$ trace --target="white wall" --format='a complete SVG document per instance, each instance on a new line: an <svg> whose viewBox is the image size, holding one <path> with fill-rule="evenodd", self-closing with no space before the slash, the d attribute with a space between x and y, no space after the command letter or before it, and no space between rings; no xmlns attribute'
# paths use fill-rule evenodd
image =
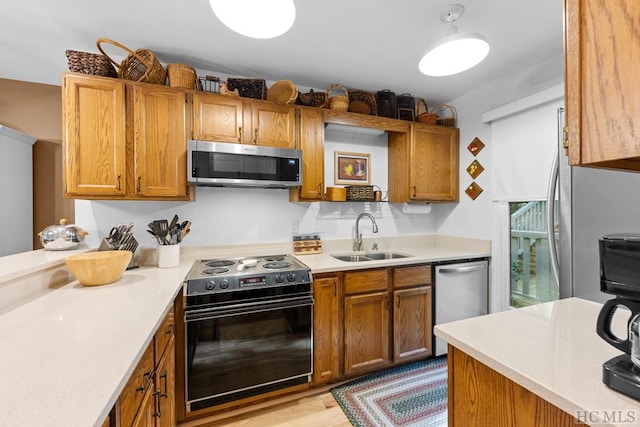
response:
<svg viewBox="0 0 640 427"><path fill-rule="evenodd" d="M101 238L108 235L110 228L116 224L133 222L135 235L142 247L152 247L156 245L152 236L144 231L153 219L171 219L174 214L178 214L180 220L192 220L191 233L183 242L183 246L201 246L281 242L290 241L295 228L301 233L320 232L323 239L340 239L353 237L355 218L362 212L369 212L375 217L379 228L378 237L402 235L436 233L434 213L409 215L402 212L402 205L383 202L334 202L290 203L288 190L269 189L196 187L196 202L101 201L76 200L76 223L90 233L86 240L88 245L99 245ZM334 151L344 151L371 154L371 184L380 185L385 195L387 178L387 134L377 137L328 132L325 147L325 182L332 187L334 175L333 168ZM361 229L365 238L372 236L371 224L362 221Z"/></svg>

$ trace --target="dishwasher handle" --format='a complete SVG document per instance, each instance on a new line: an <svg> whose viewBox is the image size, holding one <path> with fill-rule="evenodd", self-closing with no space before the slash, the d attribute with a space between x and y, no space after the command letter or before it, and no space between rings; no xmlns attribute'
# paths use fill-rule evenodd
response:
<svg viewBox="0 0 640 427"><path fill-rule="evenodd" d="M486 264L481 264L469 266L460 267L446 268L442 268L442 267L437 270L437 272L444 274L466 273L481 270L485 268Z"/></svg>

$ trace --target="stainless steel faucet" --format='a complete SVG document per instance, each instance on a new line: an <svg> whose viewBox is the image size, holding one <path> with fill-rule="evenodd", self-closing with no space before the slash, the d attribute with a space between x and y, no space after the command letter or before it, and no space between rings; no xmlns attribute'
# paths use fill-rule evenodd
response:
<svg viewBox="0 0 640 427"><path fill-rule="evenodd" d="M355 234L354 238L353 251L362 251L362 235L359 231L359 222L361 218L365 216L372 220L373 229L373 233L378 233L378 227L373 216L368 213L362 213L358 215L355 224Z"/></svg>

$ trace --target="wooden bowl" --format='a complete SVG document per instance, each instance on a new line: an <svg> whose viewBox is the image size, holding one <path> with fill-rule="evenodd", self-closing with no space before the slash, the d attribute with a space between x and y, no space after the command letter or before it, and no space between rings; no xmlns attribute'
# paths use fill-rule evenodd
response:
<svg viewBox="0 0 640 427"><path fill-rule="evenodd" d="M119 280L129 263L133 254L131 251L119 250L111 251L100 251L74 255L66 258L65 262L69 270L80 283L87 286L92 286L108 284Z"/></svg>

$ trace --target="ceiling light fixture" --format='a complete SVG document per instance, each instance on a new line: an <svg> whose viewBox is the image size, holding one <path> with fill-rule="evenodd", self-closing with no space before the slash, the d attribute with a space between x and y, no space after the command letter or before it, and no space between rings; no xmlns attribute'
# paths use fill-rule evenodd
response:
<svg viewBox="0 0 640 427"><path fill-rule="evenodd" d="M259 39L267 39L279 36L288 31L295 21L296 11L293 0L209 0L211 8L220 21L230 29L244 36Z"/></svg>
<svg viewBox="0 0 640 427"><path fill-rule="evenodd" d="M430 47L419 63L419 70L424 74L430 76L446 76L456 74L471 68L478 64L488 55L490 48L486 39L482 34L474 33L458 34L456 21L464 12L464 5L454 4L445 9L440 16L441 21L450 24L446 37L438 41Z"/></svg>

